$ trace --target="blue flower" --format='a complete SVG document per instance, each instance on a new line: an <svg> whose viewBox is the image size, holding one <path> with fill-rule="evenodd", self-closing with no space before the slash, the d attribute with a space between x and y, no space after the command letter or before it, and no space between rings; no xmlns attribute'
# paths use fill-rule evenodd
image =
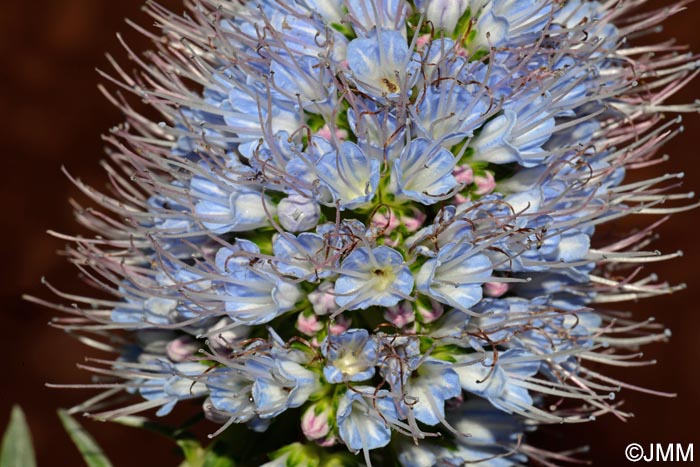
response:
<svg viewBox="0 0 700 467"><path fill-rule="evenodd" d="M178 363L173 365L167 362L154 362L153 368L148 369L158 371L144 379L138 390L141 396L150 401L149 406L154 407L160 407L155 415L164 416L170 413L178 401L183 400L199 398L207 394L207 387L197 380L207 368L199 363L191 362Z"/></svg>
<svg viewBox="0 0 700 467"><path fill-rule="evenodd" d="M343 17L343 0L302 0L302 4L303 2L311 12L318 13L328 24L340 23Z"/></svg>
<svg viewBox="0 0 700 467"><path fill-rule="evenodd" d="M349 43L347 53L348 67L359 88L376 97L394 98L400 94L408 92L413 86L418 76L419 65L417 57L410 51L405 38L400 32L378 29L375 37L355 39Z"/></svg>
<svg viewBox="0 0 700 467"><path fill-rule="evenodd" d="M492 264L488 257L482 253L475 252L472 246L468 244L448 243L439 249L435 257L427 260L420 269L416 277L416 285L419 292L445 304L465 312L469 312L469 308L479 302L482 297L482 284L488 281L492 272Z"/></svg>
<svg viewBox="0 0 700 467"><path fill-rule="evenodd" d="M283 313L292 309L301 297L301 293L297 286L284 280L270 268L254 268L245 259L247 255L237 256L241 252L249 254L248 258L253 258L260 253L258 247L254 243L239 239L236 243L239 248L236 252L228 248L223 248L218 251L216 257L216 265L224 276L221 289L219 293L225 305L225 311L234 321L249 325L267 323Z"/></svg>
<svg viewBox="0 0 700 467"><path fill-rule="evenodd" d="M414 283L414 279L401 254L394 249L384 246L380 246L372 249L364 247L353 250L343 261L340 266L341 275L335 282L336 303L346 309L365 309L371 306L382 306L386 307L395 305L411 293Z"/></svg>
<svg viewBox="0 0 700 467"><path fill-rule="evenodd" d="M280 201L277 207L280 225L286 230L290 232L299 232L309 230L317 225L321 214L320 206L311 199L298 195L292 195Z"/></svg>
<svg viewBox="0 0 700 467"><path fill-rule="evenodd" d="M413 374L407 380L404 390L406 395L403 410L411 410L416 419L428 425L436 425L444 420L445 414L445 401L461 396L462 392L459 375L451 368L449 363L433 359L427 359L414 369Z"/></svg>
<svg viewBox="0 0 700 467"><path fill-rule="evenodd" d="M458 184L452 174L456 161L455 157L448 151L426 139L417 139L405 148L400 157L394 163L394 173L397 187L396 194L399 199L403 198L413 200L425 205L430 205L451 197Z"/></svg>
<svg viewBox="0 0 700 467"><path fill-rule="evenodd" d="M245 377L241 372L229 369L220 368L206 377L206 384L209 391L209 401L215 410L219 412L227 418L233 419L235 423L241 423L250 421L256 416L254 403L252 395L253 381Z"/></svg>
<svg viewBox="0 0 700 467"><path fill-rule="evenodd" d="M335 91L329 71L320 61L318 57L306 55L300 57L281 55L272 61L270 72L277 92L290 102L295 104L299 102L304 110L314 113L330 115L336 104L334 97Z"/></svg>
<svg viewBox="0 0 700 467"><path fill-rule="evenodd" d="M493 408L487 401L479 398L472 398L465 401L450 411L448 418L455 431L468 435L456 438L455 446L446 447L425 439L419 445L409 442L404 442L399 445L398 461L402 467L431 467L437 465L458 465L472 463L497 467L508 467L520 465L528 458L517 451L522 442L522 437L526 430L521 420L511 415Z"/></svg>
<svg viewBox="0 0 700 467"><path fill-rule="evenodd" d="M298 407L308 400L309 396L318 389L319 383L316 374L295 361L278 355L270 356L263 355L251 358L246 363L246 368L254 380L252 388L252 397L254 402L256 414L263 419L274 417L288 409Z"/></svg>
<svg viewBox="0 0 700 467"><path fill-rule="evenodd" d="M465 86L454 82L444 82L439 85L432 85L426 86L417 99L412 121L421 137L437 141L442 145L448 148L459 143L466 138L474 136L474 131L481 126L490 113L490 104L488 94L476 81L484 78L485 72L479 63L463 80L471 83ZM447 48L451 46L450 42L446 44Z"/></svg>
<svg viewBox="0 0 700 467"><path fill-rule="evenodd" d="M485 7L481 11L475 28L478 33L474 46L489 47L499 47L507 43L512 45L536 41L555 7L551 2L544 0L492 0L487 2L480 1Z"/></svg>
<svg viewBox="0 0 700 467"><path fill-rule="evenodd" d="M347 391L338 403L337 416L337 424L340 438L352 452L360 450L367 451L386 446L391 439L391 430L389 422L397 419L397 411L393 400L387 391L375 391L373 387L356 386Z"/></svg>
<svg viewBox="0 0 700 467"><path fill-rule="evenodd" d="M350 108L347 115L349 128L358 138L358 144L365 154L372 159L393 161L399 156L403 148L402 138L405 134L405 130L401 126L395 114L371 101L362 102L362 107L358 109Z"/></svg>
<svg viewBox="0 0 700 467"><path fill-rule="evenodd" d="M229 180L213 173L194 177L190 184L191 193L198 200L194 208L194 213L204 227L215 233L220 233L234 231L245 231L268 225L270 217L276 213L276 207L269 199L259 191L238 185L235 179Z"/></svg>
<svg viewBox="0 0 700 467"><path fill-rule="evenodd" d="M293 104L279 100L269 102L268 97L261 92L245 90L237 87L232 87L228 93L227 99L222 104L222 109L225 110L224 119L229 131L233 131L239 136L240 142L238 146L239 152L246 158L253 158L265 131L270 131L273 135L281 131L292 133L296 131L302 123L299 112L295 110Z"/></svg>
<svg viewBox="0 0 700 467"><path fill-rule="evenodd" d="M302 233L297 236L289 234L277 235L273 240L273 249L276 259L276 269L283 274L311 281L328 277L333 271L324 269L324 265L334 266L333 261L326 247L326 243L321 235L313 233Z"/></svg>
<svg viewBox="0 0 700 467"><path fill-rule="evenodd" d="M488 399L493 406L510 413L515 413L524 415L531 411L536 412L533 399L528 392L528 383L521 381L536 374L540 367L539 359L525 351L515 349L504 352L496 361L491 353L487 352L482 358L475 358L475 354L461 358L459 364L454 368L458 375L463 389L471 393ZM545 414L544 415L536 414L536 417L551 421L558 421L560 418Z"/></svg>
<svg viewBox="0 0 700 467"><path fill-rule="evenodd" d="M366 156L362 150L355 144L350 142L344 142L338 151L329 152L321 157L315 166L316 172L322 184L330 190L333 200L342 209L351 209L367 205L374 198L379 182L379 162Z"/></svg>
<svg viewBox="0 0 700 467"><path fill-rule="evenodd" d="M554 132L556 123L554 117L541 109L546 109L542 98L531 96L524 96L518 101L519 105L515 108L507 107L503 110L503 114L498 116L486 124L474 141L472 145L475 151L475 159L496 164L505 164L513 162L517 162L526 167L533 167L550 154L542 148ZM519 108L522 102L529 103L523 108Z"/></svg>
<svg viewBox="0 0 700 467"><path fill-rule="evenodd" d="M358 382L370 379L374 374L377 361L378 344L365 329L351 329L337 336L330 336L320 346L327 363L322 371L327 382L335 384L347 381Z"/></svg>
<svg viewBox="0 0 700 467"><path fill-rule="evenodd" d="M394 392L402 393L404 386L411 375L413 366L420 361L421 352L419 340L416 336L379 334L380 349L378 365L382 378L387 381Z"/></svg>

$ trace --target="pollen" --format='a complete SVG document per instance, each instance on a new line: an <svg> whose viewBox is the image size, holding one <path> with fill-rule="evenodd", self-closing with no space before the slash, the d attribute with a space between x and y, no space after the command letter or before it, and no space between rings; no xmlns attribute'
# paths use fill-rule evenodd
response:
<svg viewBox="0 0 700 467"><path fill-rule="evenodd" d="M384 87L388 92L392 94L396 93L400 90L400 86L395 81L391 80L388 78L382 78L382 83Z"/></svg>
<svg viewBox="0 0 700 467"><path fill-rule="evenodd" d="M366 363L361 359L353 352L346 352L334 361L334 366L340 370L343 375L348 376L353 376L364 370L366 367Z"/></svg>
<svg viewBox="0 0 700 467"><path fill-rule="evenodd" d="M385 267L383 268L375 268L371 271L373 280L371 282L371 286L375 291L383 292L387 290L394 283L396 279L396 275L391 267Z"/></svg>

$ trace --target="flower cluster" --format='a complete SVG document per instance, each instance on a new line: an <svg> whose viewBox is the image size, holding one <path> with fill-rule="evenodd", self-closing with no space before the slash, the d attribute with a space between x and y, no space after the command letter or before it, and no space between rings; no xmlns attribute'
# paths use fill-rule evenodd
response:
<svg viewBox="0 0 700 467"><path fill-rule="evenodd" d="M602 414L629 418L613 399L622 388L640 389L590 369L590 363L637 367L638 346L668 338L668 331L650 320L638 322L609 304L673 292L678 289L641 272L640 264L675 257L647 249L656 225L626 235L594 234L599 225L637 214L670 214L690 206L661 206L693 195L671 193L682 173L626 182L626 174L665 160L656 151L682 128L664 114L699 110L697 105L670 105L665 102L695 74L697 59L668 44L633 46L627 39L642 35L683 7L631 14L639 3L574 0L198 0L183 18L152 4L147 9L163 32L153 40L157 50L142 57L129 52L142 70L132 76L119 67L105 77L151 106L161 117L154 121L139 113L119 94L107 94L128 118L105 138L113 146L106 166L112 185L106 194L74 181L103 211L78 207L77 218L97 234L93 239L74 237L68 253L85 277L109 297L86 298L55 291L74 304L53 306L73 315L56 323L94 346L120 354L115 361L98 361L96 386L106 391L77 408L107 420L153 408L163 416L185 399L202 400L205 415L225 429L239 423L258 433L294 419L296 436L279 440L278 451L239 461L286 465L345 465L456 466L480 462L496 466L519 465L531 458L547 465L567 458L526 445L524 435L542 423L587 422ZM105 407L120 394L138 394L143 400L127 406ZM296 409L296 419L281 416Z"/></svg>

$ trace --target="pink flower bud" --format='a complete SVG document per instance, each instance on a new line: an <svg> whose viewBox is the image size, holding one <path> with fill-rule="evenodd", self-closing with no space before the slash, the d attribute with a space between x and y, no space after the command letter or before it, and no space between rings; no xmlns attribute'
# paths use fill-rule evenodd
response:
<svg viewBox="0 0 700 467"><path fill-rule="evenodd" d="M454 200L454 204L456 205L460 205L468 202L472 200L470 196L465 196L461 194L456 194Z"/></svg>
<svg viewBox="0 0 700 467"><path fill-rule="evenodd" d="M318 404L314 404L307 409L302 416L301 425L302 430L307 439L312 441L319 440L326 437L330 431L330 426L329 419L331 415L330 407L328 407L316 414Z"/></svg>
<svg viewBox="0 0 700 467"><path fill-rule="evenodd" d="M329 330L332 335L338 335L343 333L349 329L352 323L352 320L341 315L336 317L334 322L330 325Z"/></svg>
<svg viewBox="0 0 700 467"><path fill-rule="evenodd" d="M436 301L431 299L429 308L420 303L418 303L416 307L416 312L420 315L422 323L430 323L435 321L441 317L444 312L444 308L440 303Z"/></svg>
<svg viewBox="0 0 700 467"><path fill-rule="evenodd" d="M385 234L390 234L394 230L400 225L400 221L394 214L392 210L388 210L388 212L386 213L379 212L375 213L371 220L371 225L376 228L380 230Z"/></svg>
<svg viewBox="0 0 700 467"><path fill-rule="evenodd" d="M498 282L488 282L484 284L484 291L487 296L494 297L499 297L503 295L508 291L509 287L508 283Z"/></svg>
<svg viewBox="0 0 700 467"><path fill-rule="evenodd" d="M335 301L335 297L333 294L334 289L331 283L323 283L316 289L308 294L308 298L315 313L319 315L326 315L336 310L338 307Z"/></svg>
<svg viewBox="0 0 700 467"><path fill-rule="evenodd" d="M394 248L396 248L398 245L399 247L399 241L394 239L389 238L385 238L384 243L384 245Z"/></svg>
<svg viewBox="0 0 700 467"><path fill-rule="evenodd" d="M431 35L429 34L425 34L423 35L418 37L416 41L416 48L419 49L423 48L423 47L431 41Z"/></svg>
<svg viewBox="0 0 700 467"><path fill-rule="evenodd" d="M302 333L309 336L312 336L322 329L322 325L315 314L311 314L307 316L303 313L299 313L296 325L296 328Z"/></svg>
<svg viewBox="0 0 700 467"><path fill-rule="evenodd" d="M495 189L496 185L495 179L493 173L486 171L484 176L475 176L474 181L477 186L476 194L482 196L491 193Z"/></svg>
<svg viewBox="0 0 700 467"><path fill-rule="evenodd" d="M387 308L384 314L384 318L398 328L402 328L408 324L415 321L415 314L412 303L407 301L404 301L397 305Z"/></svg>
<svg viewBox="0 0 700 467"><path fill-rule="evenodd" d="M473 171L469 165L465 164L456 167L453 173L454 177L458 183L462 183L466 185L472 184L474 181L474 176Z"/></svg>
<svg viewBox="0 0 700 467"><path fill-rule="evenodd" d="M401 222L404 226L409 232L415 232L421 228L426 219L426 214L418 210L413 210L412 216L401 216Z"/></svg>
<svg viewBox="0 0 700 467"><path fill-rule="evenodd" d="M327 140L327 141L331 141L333 137L330 127L328 125L324 125L322 128L317 131L317 135ZM335 136L338 140L343 141L347 140L348 134L347 130L339 129L335 129Z"/></svg>
<svg viewBox="0 0 700 467"><path fill-rule="evenodd" d="M195 339L190 336L182 336L169 342L166 348L166 352L169 359L175 362L182 362L189 359L201 347Z"/></svg>

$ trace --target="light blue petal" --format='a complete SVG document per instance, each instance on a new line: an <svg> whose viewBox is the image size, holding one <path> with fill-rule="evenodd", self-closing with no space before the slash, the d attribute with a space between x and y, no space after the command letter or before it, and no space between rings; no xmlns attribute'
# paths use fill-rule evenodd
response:
<svg viewBox="0 0 700 467"><path fill-rule="evenodd" d="M367 204L373 199L379 183L379 161L368 158L356 144L349 142L343 142L340 151L328 153L321 157L316 166L316 172L323 185L329 189L333 196L334 201L338 202L341 209L353 209Z"/></svg>
<svg viewBox="0 0 700 467"><path fill-rule="evenodd" d="M420 138L411 143L402 153L400 158L394 162L394 172L398 189L398 195L418 202L427 205L433 204L443 199L446 195L459 185L452 174L457 159L447 150L426 139Z"/></svg>
<svg viewBox="0 0 700 467"><path fill-rule="evenodd" d="M394 404L390 399L386 391L376 391L371 387L356 387L348 391L339 401L337 413L337 423L340 437L350 450L357 451L362 449L371 450L386 446L391 441L391 430L382 417L380 413L387 418L396 419L397 413ZM372 400L368 400L359 391L364 391L372 395ZM373 398L376 392L376 399Z"/></svg>

